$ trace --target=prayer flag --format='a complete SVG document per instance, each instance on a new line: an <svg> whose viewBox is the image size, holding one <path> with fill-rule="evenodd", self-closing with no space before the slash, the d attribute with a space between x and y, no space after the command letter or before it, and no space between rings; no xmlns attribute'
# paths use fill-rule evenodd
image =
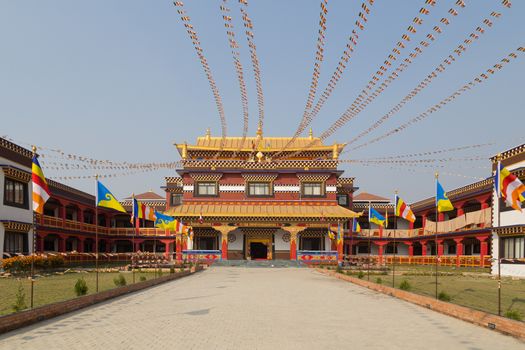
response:
<svg viewBox="0 0 525 350"><path fill-rule="evenodd" d="M110 208L121 212L126 213L126 211L113 195L101 182L97 180L97 206L101 207Z"/></svg>
<svg viewBox="0 0 525 350"><path fill-rule="evenodd" d="M447 196L446 193L441 185L437 179L436 180L436 205L438 209L438 212L452 211L454 208L451 202Z"/></svg>
<svg viewBox="0 0 525 350"><path fill-rule="evenodd" d="M48 187L47 182L44 175L35 153L32 160L32 195L33 211L39 214L43 214L44 209L44 205L50 197L50 191Z"/></svg>

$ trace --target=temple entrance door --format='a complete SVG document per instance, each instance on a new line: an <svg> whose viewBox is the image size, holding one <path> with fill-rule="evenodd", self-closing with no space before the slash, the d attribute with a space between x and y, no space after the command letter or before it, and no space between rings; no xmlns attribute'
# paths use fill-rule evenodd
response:
<svg viewBox="0 0 525 350"><path fill-rule="evenodd" d="M261 242L251 242L250 244L250 248L251 258L254 260L266 260L267 258L267 253L268 249L267 245Z"/></svg>

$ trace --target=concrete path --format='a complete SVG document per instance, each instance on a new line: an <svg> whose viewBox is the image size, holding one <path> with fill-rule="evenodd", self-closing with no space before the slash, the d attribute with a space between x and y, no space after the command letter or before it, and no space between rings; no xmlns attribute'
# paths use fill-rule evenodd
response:
<svg viewBox="0 0 525 350"><path fill-rule="evenodd" d="M445 316L440 314L318 273L313 270L289 268L279 269L216 267L204 272L160 286L13 332L0 337L0 349L192 349L438 349L442 350L463 349L525 349L525 343L504 335Z"/></svg>

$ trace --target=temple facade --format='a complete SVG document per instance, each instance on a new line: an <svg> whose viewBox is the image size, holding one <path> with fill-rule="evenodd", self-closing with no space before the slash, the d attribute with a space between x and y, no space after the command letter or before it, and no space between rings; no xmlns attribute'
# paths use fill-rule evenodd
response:
<svg viewBox="0 0 525 350"><path fill-rule="evenodd" d="M175 145L182 159L182 168L177 171L179 176L166 178L166 187L168 208L166 213L179 219L194 228L193 250L181 248L184 254L194 257L204 255L219 254L222 259L295 259L307 261L335 261L338 257L342 258L342 239L339 246L329 237L341 235L348 222L358 215L349 209L354 189L353 179L341 177L343 171L337 170L339 153L345 148L343 144L325 145L310 133L309 137L289 138L264 137L259 130L256 137L212 137L209 132L204 136L198 138L195 145L181 144ZM280 152L287 145L287 152ZM306 151L298 152L306 147Z"/></svg>

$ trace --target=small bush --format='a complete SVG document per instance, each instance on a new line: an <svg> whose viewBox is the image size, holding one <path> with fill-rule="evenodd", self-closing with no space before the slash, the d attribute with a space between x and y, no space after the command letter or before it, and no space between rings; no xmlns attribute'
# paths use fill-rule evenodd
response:
<svg viewBox="0 0 525 350"><path fill-rule="evenodd" d="M85 278L82 278L78 279L74 286L74 289L77 296L79 296L86 295L88 291L88 287L86 281L83 279Z"/></svg>
<svg viewBox="0 0 525 350"><path fill-rule="evenodd" d="M159 269L158 274L159 277L162 277L163 275L163 270L161 269Z"/></svg>
<svg viewBox="0 0 525 350"><path fill-rule="evenodd" d="M409 280L403 280L400 285L399 288L402 290L408 291L412 288L409 282L407 281Z"/></svg>
<svg viewBox="0 0 525 350"><path fill-rule="evenodd" d="M504 316L510 319L517 320L517 321L521 321L523 320L523 316L521 314L518 310L509 310L505 312Z"/></svg>
<svg viewBox="0 0 525 350"><path fill-rule="evenodd" d="M365 275L363 271L359 271L357 276L359 279L363 279Z"/></svg>
<svg viewBox="0 0 525 350"><path fill-rule="evenodd" d="M127 282L125 278L122 274L119 274L118 277L116 277L113 279L114 283L117 287L122 286L126 286Z"/></svg>
<svg viewBox="0 0 525 350"><path fill-rule="evenodd" d="M382 284L382 280L379 276L377 279L376 277L376 283L378 284Z"/></svg>
<svg viewBox="0 0 525 350"><path fill-rule="evenodd" d="M337 265L336 270L337 273L342 273L343 271L341 266L339 265Z"/></svg>
<svg viewBox="0 0 525 350"><path fill-rule="evenodd" d="M170 267L170 271L169 269L170 274L174 274L175 272L175 268L174 267Z"/></svg>
<svg viewBox="0 0 525 350"><path fill-rule="evenodd" d="M438 299L442 301L450 302L452 299L452 297L447 293L443 291L441 291L438 295Z"/></svg>
<svg viewBox="0 0 525 350"><path fill-rule="evenodd" d="M15 312L18 312L23 310L27 308L27 306L25 300L25 293L24 288L21 282L20 282L18 286L17 292L16 294L15 303L12 307Z"/></svg>
<svg viewBox="0 0 525 350"><path fill-rule="evenodd" d="M139 280L142 282L147 280L146 276L140 276Z"/></svg>

